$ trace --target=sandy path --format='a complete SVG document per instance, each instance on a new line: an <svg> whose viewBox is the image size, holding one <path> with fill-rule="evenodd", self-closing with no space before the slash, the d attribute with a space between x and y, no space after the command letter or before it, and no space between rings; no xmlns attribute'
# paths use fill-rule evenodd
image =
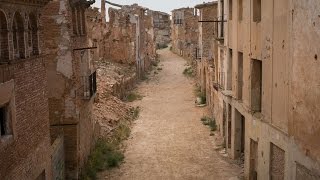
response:
<svg viewBox="0 0 320 180"><path fill-rule="evenodd" d="M133 106L139 106L143 109L140 114L140 118L135 122L130 139L126 142L127 146L125 157L125 163L118 169L112 170L109 176L102 176L106 179L137 180L179 179L183 180L194 179L202 179L225 180L238 175L241 171L240 168L227 162L220 157L217 152L213 150L214 146L213 138L209 136L210 132L208 128L201 124L200 118L205 114L205 109L198 108L194 108L193 82L182 75L186 61L170 52L166 49L159 52L161 56L161 62L163 70L153 79L140 85L138 89L139 93L145 96L142 101L134 102Z"/></svg>

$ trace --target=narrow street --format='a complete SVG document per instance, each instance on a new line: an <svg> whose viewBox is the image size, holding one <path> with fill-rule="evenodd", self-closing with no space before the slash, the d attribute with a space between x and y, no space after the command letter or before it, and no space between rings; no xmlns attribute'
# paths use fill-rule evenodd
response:
<svg viewBox="0 0 320 180"><path fill-rule="evenodd" d="M134 123L131 136L126 143L125 161L119 169L115 169L106 174L100 174L100 179L126 179L143 180L166 179L204 179L225 180L237 176L241 172L240 168L225 161L214 149L214 138L209 136L210 132L209 128L204 126L200 120L201 117L206 114L205 108L196 108L194 105L194 84L192 80L184 76L182 72L185 68L186 61L175 55L167 49L159 51L161 61L159 67L164 69L157 75L139 85L138 92L145 97L140 101L136 101L132 105L141 107L140 118Z"/></svg>

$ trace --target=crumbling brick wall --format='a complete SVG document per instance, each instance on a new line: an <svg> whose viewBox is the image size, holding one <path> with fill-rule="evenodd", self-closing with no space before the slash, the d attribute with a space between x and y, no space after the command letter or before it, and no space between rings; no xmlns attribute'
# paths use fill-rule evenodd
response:
<svg viewBox="0 0 320 180"><path fill-rule="evenodd" d="M109 8L109 20L107 33L105 41L106 41L106 55L105 59L114 62L132 65L136 65L137 69L137 74L140 78L144 72L150 68L151 61L155 60L156 56L155 38L153 26L153 20L151 11L136 4L129 6L124 6L120 9Z"/></svg>
<svg viewBox="0 0 320 180"><path fill-rule="evenodd" d="M51 1L44 9L41 17L46 25L44 32L46 38L44 41L46 47L45 52L48 56L46 60L47 66L47 77L49 81L55 83L49 83L49 108L52 142L60 136L64 137L66 157L65 155L66 179L78 179L81 173L81 169L86 161L95 142L95 123L92 117L92 109L95 92L92 91L94 82L92 78L95 73L94 57L97 57L93 42L87 36L88 32L85 13L90 4L89 2L80 0L78 1L61 0L57 1Z"/></svg>
<svg viewBox="0 0 320 180"><path fill-rule="evenodd" d="M45 64L45 57L41 52L42 46L41 42L43 35L39 34L39 44L28 42L31 38L35 38L27 29L29 23L36 21L35 27L38 29L43 24L38 19L39 9L48 1L41 1L35 2L25 1L24 5L16 3L18 1L0 2L2 29L7 29L11 31L2 31L1 37L6 33L11 34L5 38L1 38L1 62L7 62L0 65L0 106L8 104L8 111L9 117L5 118L10 122L10 134L0 135L0 179L35 179L41 174L46 178L51 179L51 163L50 154L51 156L49 129L49 119L47 97L47 84ZM14 21L22 31L23 38L19 38L19 42L18 46L12 44L16 41L12 32ZM3 56L2 52L6 52L6 56ZM19 17L17 22L15 17ZM3 46L5 42L6 46Z"/></svg>
<svg viewBox="0 0 320 180"><path fill-rule="evenodd" d="M106 54L105 59L110 61L133 65L136 61L135 57L136 55L135 47L136 37L136 29L135 16L129 12L123 9L117 10L118 9L109 8L109 16L110 20L108 26L107 36L105 40L106 42Z"/></svg>

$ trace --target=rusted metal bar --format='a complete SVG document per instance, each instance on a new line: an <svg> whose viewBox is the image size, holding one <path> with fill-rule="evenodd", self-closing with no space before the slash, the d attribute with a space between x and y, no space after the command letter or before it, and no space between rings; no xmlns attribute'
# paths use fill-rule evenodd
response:
<svg viewBox="0 0 320 180"><path fill-rule="evenodd" d="M122 8L124 6L119 4L118 4L110 2L111 1L104 1L107 3L113 6L114 6Z"/></svg>
<svg viewBox="0 0 320 180"><path fill-rule="evenodd" d="M78 51L92 49L97 49L97 47L88 47L84 48L81 48L73 49L73 51Z"/></svg>

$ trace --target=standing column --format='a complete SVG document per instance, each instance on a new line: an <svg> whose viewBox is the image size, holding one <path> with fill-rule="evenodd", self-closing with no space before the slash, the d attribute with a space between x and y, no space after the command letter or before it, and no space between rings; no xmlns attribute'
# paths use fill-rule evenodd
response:
<svg viewBox="0 0 320 180"><path fill-rule="evenodd" d="M106 22L106 13L105 0L101 0L101 7L102 21L104 25Z"/></svg>

